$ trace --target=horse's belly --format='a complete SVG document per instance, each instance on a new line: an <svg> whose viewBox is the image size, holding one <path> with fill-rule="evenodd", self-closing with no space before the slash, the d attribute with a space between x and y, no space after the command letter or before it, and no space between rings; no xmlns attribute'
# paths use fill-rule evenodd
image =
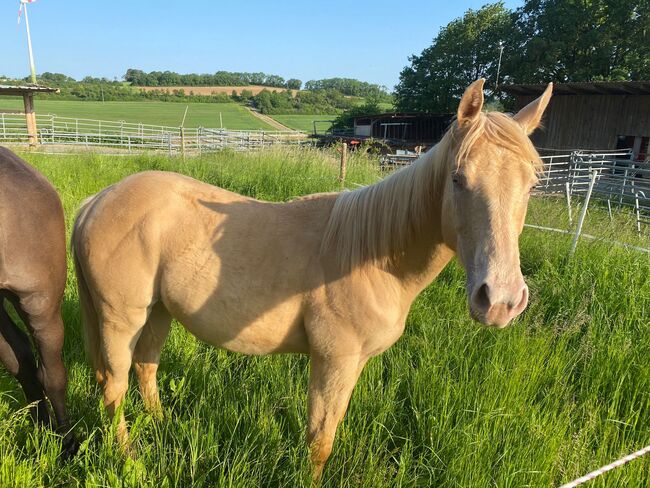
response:
<svg viewBox="0 0 650 488"><path fill-rule="evenodd" d="M289 302L266 309L259 309L252 303L220 303L218 299L194 312L190 312L172 303L167 304L169 311L190 332L204 342L233 351L248 354L264 354L289 352L302 353L308 352L308 344L299 304Z"/></svg>

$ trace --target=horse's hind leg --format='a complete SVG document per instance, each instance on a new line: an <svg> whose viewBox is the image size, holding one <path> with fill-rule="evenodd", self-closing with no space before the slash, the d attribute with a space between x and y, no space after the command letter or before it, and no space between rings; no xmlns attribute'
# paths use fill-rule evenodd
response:
<svg viewBox="0 0 650 488"><path fill-rule="evenodd" d="M110 418L113 419L118 412L120 416L117 431L118 442L125 451L129 449L128 433L124 413L118 409L123 402L128 387L128 375L131 365L135 347L147 318L147 309L130 309L127 314L115 316L105 307L104 311L99 311L100 322L99 327L102 353L105 370L103 374L103 390L104 404Z"/></svg>
<svg viewBox="0 0 650 488"><path fill-rule="evenodd" d="M38 377L38 371L29 339L25 333L14 323L4 307L4 299L0 296L0 359L7 369L19 382L29 403L37 402L36 407L32 412L33 416L40 422L44 424L50 423L43 387Z"/></svg>
<svg viewBox="0 0 650 488"><path fill-rule="evenodd" d="M159 364L161 351L170 330L172 318L162 303L158 302L153 308L139 338L135 348L133 359L136 374L138 378L141 393L146 409L158 418L162 418L162 407L160 401L157 384L156 375Z"/></svg>
<svg viewBox="0 0 650 488"><path fill-rule="evenodd" d="M14 302L14 306L23 320L29 327L37 347L40 359L38 374L46 395L53 408L57 423L57 431L65 436L63 443L64 455L69 456L76 452L78 445L71 432L66 410L66 398L67 374L62 358L62 353L64 341L64 327L61 315L60 305L46 306L52 302L39 294L29 294L19 296L19 300Z"/></svg>

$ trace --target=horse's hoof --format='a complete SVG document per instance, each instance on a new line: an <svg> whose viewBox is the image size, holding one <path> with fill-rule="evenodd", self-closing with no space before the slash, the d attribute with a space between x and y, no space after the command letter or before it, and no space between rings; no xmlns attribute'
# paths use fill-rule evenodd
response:
<svg viewBox="0 0 650 488"><path fill-rule="evenodd" d="M63 461L66 461L74 457L77 453L79 449L80 444L73 434L69 434L64 437L62 444L62 447L60 456Z"/></svg>

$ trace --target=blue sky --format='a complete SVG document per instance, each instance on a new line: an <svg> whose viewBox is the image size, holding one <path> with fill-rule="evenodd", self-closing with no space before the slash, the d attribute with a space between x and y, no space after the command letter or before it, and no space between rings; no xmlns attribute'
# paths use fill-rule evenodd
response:
<svg viewBox="0 0 650 488"><path fill-rule="evenodd" d="M244 2L200 1L125 1L39 0L28 8L37 72L61 72L79 79L87 75L121 79L127 68L206 73L218 71L259 71L304 80L338 77L351 77L392 87L397 83L400 71L408 62L408 56L428 47L441 27L471 8L476 9L486 2L482 0L440 1L331 0L323 3L290 1L273 2L257 0ZM3 48L0 60L0 74L15 77L28 76L29 68L24 20L16 26L18 0L0 0L0 30ZM523 1L510 0L505 2L508 8L517 8Z"/></svg>

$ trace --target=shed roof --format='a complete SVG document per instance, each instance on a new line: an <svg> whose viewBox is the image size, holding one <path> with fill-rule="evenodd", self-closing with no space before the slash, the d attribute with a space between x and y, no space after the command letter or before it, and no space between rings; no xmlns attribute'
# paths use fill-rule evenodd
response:
<svg viewBox="0 0 650 488"><path fill-rule="evenodd" d="M447 117L453 114L436 114L420 112L401 113L399 112L389 112L385 113L370 115L360 115L355 117L355 119L366 118L374 119L385 118L430 118Z"/></svg>
<svg viewBox="0 0 650 488"><path fill-rule="evenodd" d="M615 82L607 81L597 82L583 82L555 83L553 89L553 95L650 95L650 81L619 81ZM541 95L547 85L545 84L514 84L499 86L500 90L513 95Z"/></svg>
<svg viewBox="0 0 650 488"><path fill-rule="evenodd" d="M21 95L29 93L55 93L59 92L59 88L54 88L37 85L24 85L20 86L10 85L0 85L0 95Z"/></svg>

